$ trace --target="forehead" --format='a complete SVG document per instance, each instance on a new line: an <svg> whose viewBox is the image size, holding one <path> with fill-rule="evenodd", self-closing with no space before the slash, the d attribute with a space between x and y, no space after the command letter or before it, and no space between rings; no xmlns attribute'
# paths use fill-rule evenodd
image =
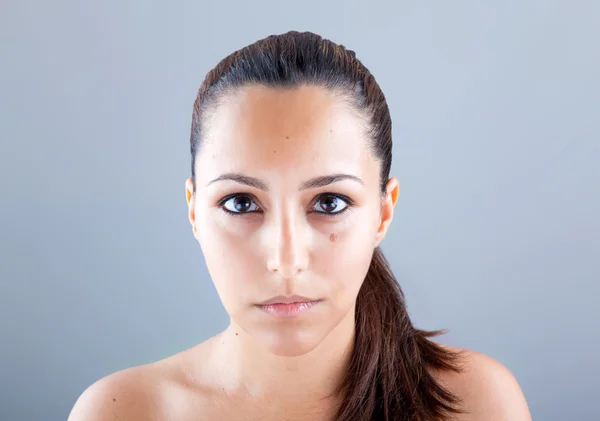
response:
<svg viewBox="0 0 600 421"><path fill-rule="evenodd" d="M222 99L206 120L201 152L197 159L197 177L211 177L226 172L243 172L254 175L274 173L306 178L311 176L337 172L346 172L368 179L373 172L377 175L378 164L369 151L366 130L366 119L350 106L347 100L323 88L314 86L303 86L291 89L271 88L263 86L245 87Z"/></svg>

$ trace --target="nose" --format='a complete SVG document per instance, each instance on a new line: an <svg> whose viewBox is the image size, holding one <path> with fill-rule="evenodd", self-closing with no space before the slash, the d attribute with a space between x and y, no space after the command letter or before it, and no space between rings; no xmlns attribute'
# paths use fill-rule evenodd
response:
<svg viewBox="0 0 600 421"><path fill-rule="evenodd" d="M307 269L309 257L307 240L308 232L304 222L301 216L297 216L292 210L284 212L279 212L271 223L267 240L269 252L267 264L269 270L286 279L291 279Z"/></svg>

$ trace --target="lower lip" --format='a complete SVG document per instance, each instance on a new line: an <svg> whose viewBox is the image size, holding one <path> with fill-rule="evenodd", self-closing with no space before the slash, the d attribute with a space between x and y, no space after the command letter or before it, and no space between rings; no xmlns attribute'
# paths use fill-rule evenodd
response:
<svg viewBox="0 0 600 421"><path fill-rule="evenodd" d="M269 314L279 317L293 317L307 312L320 301L312 301L310 302L280 303L261 305L257 305L258 308Z"/></svg>

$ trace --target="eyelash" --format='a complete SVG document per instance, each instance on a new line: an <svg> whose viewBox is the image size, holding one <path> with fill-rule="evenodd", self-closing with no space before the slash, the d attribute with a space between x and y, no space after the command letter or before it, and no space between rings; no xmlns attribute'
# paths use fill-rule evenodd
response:
<svg viewBox="0 0 600 421"><path fill-rule="evenodd" d="M314 212L325 215L332 218L337 217L345 213L349 210L355 205L353 201L349 198L347 196L335 193L324 193L319 195L313 203L318 203L322 198L329 197L334 197L342 200L346 203L346 207L342 210L338 212L332 213L323 212L317 211L312 211ZM220 210L228 215L231 215L237 217L255 213L258 211L244 212L233 212L225 208L224 205L226 202L233 198L244 196L249 198L253 201L255 201L255 197L250 194L244 193L235 193L227 196L223 198L218 202L218 206Z"/></svg>

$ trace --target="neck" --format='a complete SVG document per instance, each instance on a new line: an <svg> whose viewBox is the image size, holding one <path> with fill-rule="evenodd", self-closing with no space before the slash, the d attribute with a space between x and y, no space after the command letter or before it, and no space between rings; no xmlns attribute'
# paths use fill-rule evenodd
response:
<svg viewBox="0 0 600 421"><path fill-rule="evenodd" d="M253 399L272 399L285 405L292 402L297 405L318 405L324 401L333 403L337 401L334 395L343 380L347 369L353 346L355 328L354 323L354 312L350 311L328 336L313 350L303 355L291 357L280 356L270 353L234 323L230 323L229 327L217 337L217 348L214 354L217 365L223 368L222 386L239 391Z"/></svg>

